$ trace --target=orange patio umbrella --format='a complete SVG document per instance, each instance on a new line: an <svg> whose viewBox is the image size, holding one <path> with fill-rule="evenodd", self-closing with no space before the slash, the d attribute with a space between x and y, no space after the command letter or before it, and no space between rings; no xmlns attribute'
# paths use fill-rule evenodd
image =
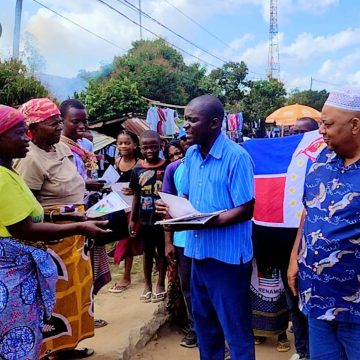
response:
<svg viewBox="0 0 360 360"><path fill-rule="evenodd" d="M297 119L304 117L309 117L313 118L317 121L321 120L320 119L321 113L315 109L311 107L303 105L296 104L285 106L280 108L275 111L266 118L266 123L272 123L276 122L276 125L281 126L290 126L294 125Z"/></svg>

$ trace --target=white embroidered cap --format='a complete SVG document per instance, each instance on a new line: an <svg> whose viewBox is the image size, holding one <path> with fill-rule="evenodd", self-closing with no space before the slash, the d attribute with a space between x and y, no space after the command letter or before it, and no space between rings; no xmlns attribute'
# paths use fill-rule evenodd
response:
<svg viewBox="0 0 360 360"><path fill-rule="evenodd" d="M325 105L351 111L360 111L360 91L354 92L356 91L348 90L345 91L331 91L325 103Z"/></svg>

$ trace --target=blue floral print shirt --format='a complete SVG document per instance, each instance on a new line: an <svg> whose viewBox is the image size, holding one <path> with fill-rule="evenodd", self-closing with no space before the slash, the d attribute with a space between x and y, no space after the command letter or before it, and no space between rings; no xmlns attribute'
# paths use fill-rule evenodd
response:
<svg viewBox="0 0 360 360"><path fill-rule="evenodd" d="M355 323L360 323L360 161L345 167L343 161L335 152L330 152L325 149L310 169L305 181L304 196L304 203L307 214L305 218L304 228L298 256L299 268L299 288L301 308L304 313L313 318L330 321L334 320Z"/></svg>

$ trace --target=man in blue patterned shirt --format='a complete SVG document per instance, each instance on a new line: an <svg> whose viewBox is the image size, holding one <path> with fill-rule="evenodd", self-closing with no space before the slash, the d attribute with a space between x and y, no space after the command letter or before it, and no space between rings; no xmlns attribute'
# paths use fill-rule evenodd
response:
<svg viewBox="0 0 360 360"><path fill-rule="evenodd" d="M253 212L254 196L253 163L249 155L242 147L228 139L220 132L224 113L223 105L216 97L205 95L192 100L185 109L185 129L189 143L196 144L188 149L185 159L185 167L181 185L183 194L187 196L194 207L201 212L227 210L211 220L204 226L193 228L186 232L185 255L192 258L191 298L201 360L223 360L225 338L229 345L232 360L254 360L254 343L251 325L250 283L252 268L251 262L253 255L251 237L251 220ZM179 229L174 226L173 230Z"/></svg>
<svg viewBox="0 0 360 360"><path fill-rule="evenodd" d="M327 146L310 169L305 181L304 196L304 204L305 208L302 221L293 250L288 271L289 285L296 294L295 279L297 274L301 309L308 316L309 322L310 356L312 360L336 360L340 359L355 360L360 359L360 192L360 94L348 92L332 92L329 96L322 110L320 131Z"/></svg>

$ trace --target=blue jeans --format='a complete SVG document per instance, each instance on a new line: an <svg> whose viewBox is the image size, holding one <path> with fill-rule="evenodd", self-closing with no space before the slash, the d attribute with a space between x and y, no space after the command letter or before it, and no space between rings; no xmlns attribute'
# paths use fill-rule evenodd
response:
<svg viewBox="0 0 360 360"><path fill-rule="evenodd" d="M227 264L210 258L203 260L192 260L191 297L193 313L201 360L224 360L225 338L229 346L232 360L255 360L254 342L251 321L250 283L252 270L252 262L236 265Z"/></svg>
<svg viewBox="0 0 360 360"><path fill-rule="evenodd" d="M360 324L332 321L318 320L313 318L309 318L309 329L310 351L310 356L311 360L360 360Z"/></svg>

